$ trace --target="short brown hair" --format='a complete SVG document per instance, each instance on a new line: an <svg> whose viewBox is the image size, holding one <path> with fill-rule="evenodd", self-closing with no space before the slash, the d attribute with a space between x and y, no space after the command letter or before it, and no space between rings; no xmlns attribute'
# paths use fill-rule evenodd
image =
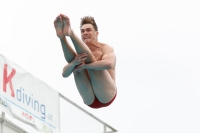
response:
<svg viewBox="0 0 200 133"><path fill-rule="evenodd" d="M89 16L84 16L86 17L81 18L80 28L85 24L91 24L96 31L98 31L98 28L95 21L93 17Z"/></svg>

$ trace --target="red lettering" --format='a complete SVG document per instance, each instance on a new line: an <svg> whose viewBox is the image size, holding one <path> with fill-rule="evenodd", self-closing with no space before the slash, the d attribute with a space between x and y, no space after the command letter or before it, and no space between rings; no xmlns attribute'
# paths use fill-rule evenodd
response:
<svg viewBox="0 0 200 133"><path fill-rule="evenodd" d="M30 115L26 113L22 112L22 116L25 117L25 118L30 120L34 122L33 117Z"/></svg>
<svg viewBox="0 0 200 133"><path fill-rule="evenodd" d="M3 81L3 91L6 92L6 84L9 83L11 91L11 96L14 97L15 96L14 91L12 84L11 78L12 79L16 72L15 68L14 70L13 68L12 71L8 77L7 74L7 64L4 64L4 68Z"/></svg>
<svg viewBox="0 0 200 133"><path fill-rule="evenodd" d="M29 119L32 120L32 116L30 116Z"/></svg>

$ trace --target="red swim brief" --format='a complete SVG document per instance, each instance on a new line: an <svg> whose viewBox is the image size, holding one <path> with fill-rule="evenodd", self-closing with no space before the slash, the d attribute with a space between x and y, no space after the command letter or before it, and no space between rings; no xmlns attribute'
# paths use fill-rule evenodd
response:
<svg viewBox="0 0 200 133"><path fill-rule="evenodd" d="M95 109L108 106L113 102L116 97L117 93L116 93L114 97L110 102L106 103L102 103L98 100L96 96L95 97L94 102L92 104L88 105L88 106L92 108L97 108Z"/></svg>

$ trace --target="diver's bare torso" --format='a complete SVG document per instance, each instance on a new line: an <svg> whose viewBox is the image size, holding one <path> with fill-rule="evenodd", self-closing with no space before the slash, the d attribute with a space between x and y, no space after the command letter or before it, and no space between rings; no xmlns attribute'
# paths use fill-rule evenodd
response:
<svg viewBox="0 0 200 133"><path fill-rule="evenodd" d="M110 49L108 48L112 49L109 45L102 43L99 42L99 46L98 47L96 46L88 46L93 54L96 60L98 61L102 60L102 58L104 54L104 49ZM113 68L107 70L114 81L115 81L115 67L116 63Z"/></svg>

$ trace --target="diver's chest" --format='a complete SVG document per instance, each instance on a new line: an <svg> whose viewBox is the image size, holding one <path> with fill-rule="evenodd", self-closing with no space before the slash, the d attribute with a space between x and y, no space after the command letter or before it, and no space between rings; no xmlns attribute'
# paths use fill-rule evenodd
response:
<svg viewBox="0 0 200 133"><path fill-rule="evenodd" d="M101 49L97 49L99 50L92 51L92 52L94 56L97 61L102 59L103 53Z"/></svg>

